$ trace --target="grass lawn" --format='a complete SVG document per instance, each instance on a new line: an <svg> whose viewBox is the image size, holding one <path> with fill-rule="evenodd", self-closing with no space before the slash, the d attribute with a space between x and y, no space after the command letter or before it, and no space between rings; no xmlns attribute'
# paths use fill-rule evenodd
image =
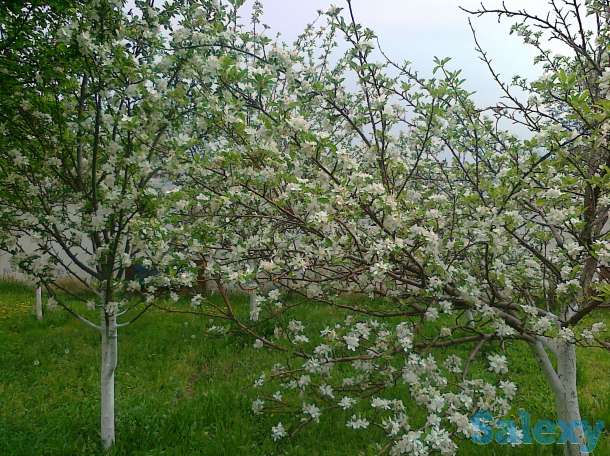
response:
<svg viewBox="0 0 610 456"><path fill-rule="evenodd" d="M250 408L255 392L250 385L263 369L281 360L283 355L253 348L252 341L244 337L207 335L208 320L190 315L168 314L153 310L119 334L119 365L116 378L117 442L112 455L363 455L376 454L376 446L367 440L366 432L350 430L330 415L323 416L319 425L307 428L291 440L278 445L270 440L270 427L278 419L253 416ZM77 455L100 455L98 427L99 336L62 311L48 312L43 322L36 321L31 311L35 292L19 284L0 282L0 456ZM592 421L603 420L610 428L610 353L599 350L579 352L579 378L582 417ZM519 389L514 416L521 407L530 412L533 418L554 418L553 397L527 347L518 344L509 353L510 366ZM561 455L561 447L532 445L516 448L497 445L479 446L465 441L460 447L459 455ZM610 438L606 429L593 455L610 456ZM324 310L318 318L342 318L333 311ZM465 355L470 347L464 347L455 353Z"/></svg>

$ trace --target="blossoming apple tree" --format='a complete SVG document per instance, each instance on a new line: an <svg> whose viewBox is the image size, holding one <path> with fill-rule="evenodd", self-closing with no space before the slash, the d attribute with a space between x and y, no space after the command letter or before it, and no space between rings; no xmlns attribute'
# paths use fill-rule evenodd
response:
<svg viewBox="0 0 610 456"><path fill-rule="evenodd" d="M272 427L274 439L284 438L333 410L344 414L346 426L357 429L379 426L388 438L381 448L393 454L455 453L455 439L477 432L468 417L479 409L505 414L517 389L508 376L496 387L489 378L473 378L471 366L485 344L498 353L488 355L488 371L509 376L508 360L499 350L520 341L530 347L554 394L558 418L577 424L564 449L569 456L587 452L586 430L581 425L576 378L576 346L609 349L601 313L608 298L608 143L609 11L607 2L551 2L554 10L544 19L521 11L481 9L477 14L495 13L520 20L512 29L538 50L546 72L543 78L530 83L518 77L510 85L502 82L478 41L478 49L506 96L494 109L477 109L458 71L450 70L447 59L437 60L433 78L424 78L408 65L391 62L377 48L374 33L357 23L349 0L347 9L333 8L321 15L327 21L320 27L310 26L291 48L258 38L247 53L226 55L214 68L223 93L214 109L207 110L200 122L226 132L209 157L196 157L181 174L182 213L194 232L216 228L215 250L206 267L216 279L227 308L223 314L262 345L294 354L294 360L260 376L255 385L263 391L253 405L254 413L287 413L288 418ZM290 318L281 294L284 289L347 311L347 320L320 329ZM272 334L235 313L224 283L258 283L273 290L261 293L251 314L252 320L276 323ZM524 140L503 129L500 116L527 126L532 134ZM567 45L569 55L554 55L542 45L545 33ZM470 355L462 358L434 349L470 344ZM512 93L512 85L532 95L526 102ZM424 417L410 411L415 403ZM509 441L519 442L518 429Z"/></svg>
<svg viewBox="0 0 610 456"><path fill-rule="evenodd" d="M3 9L2 23L0 143L0 247L13 254L14 263L46 288L50 304L61 307L101 335L101 442L106 449L115 441L114 406L114 377L117 364L117 339L119 329L137 320L153 302L156 287L176 281L189 284L193 278L187 274L166 274L173 252L163 239L169 227L161 225L161 199L193 137L189 119L206 105L206 97L195 98L191 89L189 72L216 51L214 47L200 47L196 54L182 44L191 24L198 24L198 44L210 43L225 30L226 16L215 2L168 2L161 5L140 0L128 7L121 1L29 3ZM129 280L127 272L136 261L160 274L144 283L145 299L131 298L125 292L140 290L143 281ZM90 294L75 293L58 281L60 271Z"/></svg>

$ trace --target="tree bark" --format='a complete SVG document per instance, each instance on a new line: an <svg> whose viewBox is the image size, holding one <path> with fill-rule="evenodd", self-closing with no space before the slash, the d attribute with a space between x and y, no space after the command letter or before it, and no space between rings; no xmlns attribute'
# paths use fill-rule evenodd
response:
<svg viewBox="0 0 610 456"><path fill-rule="evenodd" d="M258 321L258 316L256 312L255 311L257 306L256 301L257 296L255 290L253 290L249 292L249 296L250 310L251 315L253 315L252 320L254 321Z"/></svg>
<svg viewBox="0 0 610 456"><path fill-rule="evenodd" d="M36 288L35 305L34 309L37 320L43 320L43 315L42 294L42 289L40 286Z"/></svg>
<svg viewBox="0 0 610 456"><path fill-rule="evenodd" d="M576 374L577 370L576 357L576 348L574 344L570 343L561 343L557 345L557 372L561 383L563 387L563 396L558 399L558 413L564 421L570 423L577 422L579 425L574 427L579 444L572 444L567 442L563 452L567 456L579 456L588 454L588 452L581 451L581 448L586 448L586 443L582 426L578 396Z"/></svg>
<svg viewBox="0 0 610 456"><path fill-rule="evenodd" d="M102 357L101 364L101 435L102 445L104 449L108 449L114 444L115 438L115 415L114 406L115 402L114 393L114 377L118 359L117 355L118 339L118 335L115 315L106 315L102 309L102 320L101 353Z"/></svg>
<svg viewBox="0 0 610 456"><path fill-rule="evenodd" d="M555 340L544 343L555 354L557 367L553 367L547 352L541 342L532 345L536 357L541 365L544 374L551 387L554 395L557 418L570 425L573 430L578 443L566 442L564 448L564 456L584 456L589 454L586 450L586 441L581 421L576 376L577 369L576 350L575 344ZM577 425L572 426L573 422Z"/></svg>
<svg viewBox="0 0 610 456"><path fill-rule="evenodd" d="M474 315L471 309L467 309L465 312L465 315L468 327L470 328L474 328L476 324L474 320Z"/></svg>

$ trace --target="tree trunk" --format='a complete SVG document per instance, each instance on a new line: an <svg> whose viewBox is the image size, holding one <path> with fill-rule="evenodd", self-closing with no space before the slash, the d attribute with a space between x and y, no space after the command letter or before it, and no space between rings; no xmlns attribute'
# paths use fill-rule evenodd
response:
<svg viewBox="0 0 610 456"><path fill-rule="evenodd" d="M110 448L113 444L115 440L114 385L114 376L117 363L117 352L118 336L115 315L106 315L102 309L102 324L101 349L102 354L101 367L101 435L102 445L104 449Z"/></svg>
<svg viewBox="0 0 610 456"><path fill-rule="evenodd" d="M36 317L39 321L43 319L43 315L42 294L42 289L40 286L36 288L35 299L35 306L34 308Z"/></svg>
<svg viewBox="0 0 610 456"><path fill-rule="evenodd" d="M579 423L574 427L576 436L580 443L574 444L567 442L563 452L567 456L581 456L589 453L581 450L587 447L582 426L578 396L576 374L577 369L576 360L576 348L574 344L570 343L559 343L557 346L557 373L560 381L563 387L563 395L556 400L559 417L567 423Z"/></svg>
<svg viewBox="0 0 610 456"><path fill-rule="evenodd" d="M578 443L569 440L565 442L564 451L564 456L584 456L588 454L584 432L581 420L576 377L576 344L554 340L545 343L555 355L557 362L556 370L551 363L547 353L540 341L533 346L535 354L550 385L554 395L557 417L569 426L568 428L574 430L574 436Z"/></svg>
<svg viewBox="0 0 610 456"><path fill-rule="evenodd" d="M465 312L465 315L468 327L470 328L474 328L476 325L476 324L474 320L474 315L471 309L467 309Z"/></svg>
<svg viewBox="0 0 610 456"><path fill-rule="evenodd" d="M256 301L257 296L255 290L253 290L249 292L250 313L252 321L258 321L258 314L256 311L257 306Z"/></svg>

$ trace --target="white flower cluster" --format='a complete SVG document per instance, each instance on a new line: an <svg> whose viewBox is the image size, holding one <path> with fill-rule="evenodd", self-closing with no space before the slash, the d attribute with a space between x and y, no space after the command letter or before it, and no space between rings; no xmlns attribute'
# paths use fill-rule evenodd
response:
<svg viewBox="0 0 610 456"><path fill-rule="evenodd" d="M392 454L429 454L439 450L442 454L454 454L456 446L451 437L455 431L468 438L474 432L468 416L481 408L500 414L506 413L516 392L515 384L502 380L497 388L481 380L462 380L462 360L456 355L450 355L440 367L432 355L423 357L412 351L414 334L412 326L405 322L392 326L373 320L358 320L348 317L345 322L326 327L315 337L308 337L320 341L308 354L299 368L275 365L268 384L266 375L261 375L254 384L259 388L273 388L265 399L257 398L251 406L255 414L280 412L298 407L302 411L295 415L295 430L302 423L318 422L324 413L344 413L345 426L354 430L366 430L373 424L381 425L391 443ZM427 422L416 429L409 422L404 396L400 399L375 395L367 400L367 392L381 385L402 385L404 393L427 414ZM281 340L288 339L297 347L300 343L294 339L294 335L303 335L307 330L301 321L291 319L286 327L287 335L277 332ZM497 373L507 373L507 361L504 355L489 355L490 371ZM273 440L279 440L289 434L285 421L273 426L271 433Z"/></svg>

